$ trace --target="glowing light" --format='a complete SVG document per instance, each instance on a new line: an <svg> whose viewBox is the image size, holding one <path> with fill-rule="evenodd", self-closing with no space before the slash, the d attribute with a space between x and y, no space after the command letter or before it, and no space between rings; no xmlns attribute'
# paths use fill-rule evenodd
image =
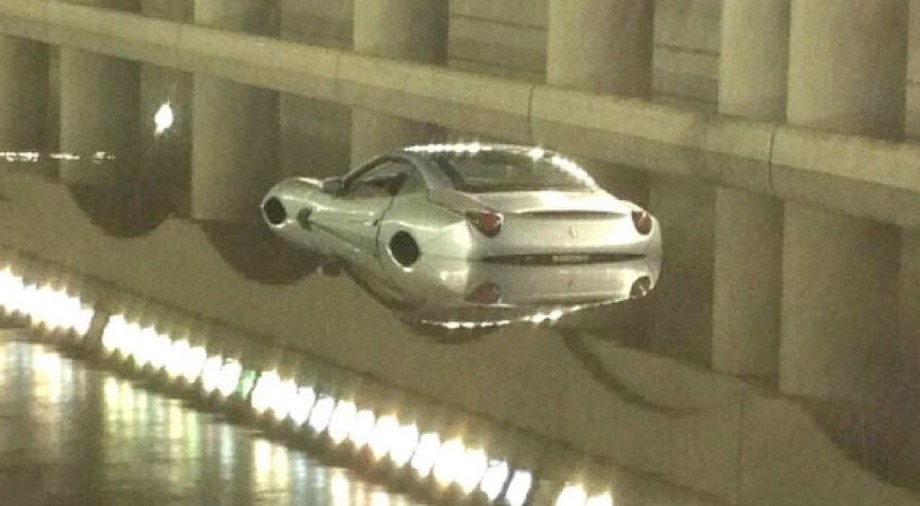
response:
<svg viewBox="0 0 920 506"><path fill-rule="evenodd" d="M172 349L172 340L168 335L160 334L155 337L152 348L152 353L150 359L151 366L156 369L161 369L165 368L170 356Z"/></svg>
<svg viewBox="0 0 920 506"><path fill-rule="evenodd" d="M550 160L551 164L556 167L567 173L567 174L580 181L587 186L592 187L598 186L591 176L579 165L573 161L560 155L554 155Z"/></svg>
<svg viewBox="0 0 920 506"><path fill-rule="evenodd" d="M197 346L190 349L182 366L182 375L185 380L190 383L194 383L201 375L204 369L207 359L207 354L205 348L201 346Z"/></svg>
<svg viewBox="0 0 920 506"><path fill-rule="evenodd" d="M424 433L420 438L417 447L410 464L413 469L419 474L421 478L426 478L431 472L437 460L441 445L440 436L436 433Z"/></svg>
<svg viewBox="0 0 920 506"><path fill-rule="evenodd" d="M390 449L394 436L399 428L399 423L397 419L394 415L385 415L378 418L373 431L369 444L372 453L375 459L381 459L386 456Z"/></svg>
<svg viewBox="0 0 920 506"><path fill-rule="evenodd" d="M190 352L191 348L190 344L187 339L173 341L172 347L170 351L165 365L165 369L168 376L172 378L177 378L181 376L187 355Z"/></svg>
<svg viewBox="0 0 920 506"><path fill-rule="evenodd" d="M344 441L348 436L350 427L357 413L357 409L354 403L350 401L339 401L335 408L330 421L328 431L329 436L333 442L337 445Z"/></svg>
<svg viewBox="0 0 920 506"><path fill-rule="evenodd" d="M467 451L462 461L462 465L455 478L458 484L465 493L469 493L476 489L483 477L488 465L488 459L485 453L482 449L474 449Z"/></svg>
<svg viewBox="0 0 920 506"><path fill-rule="evenodd" d="M587 493L581 485L570 485L565 486L564 488L557 498L554 506L584 506L587 500Z"/></svg>
<svg viewBox="0 0 920 506"><path fill-rule="evenodd" d="M59 161L80 161L80 156L74 154L68 153L54 153L50 155L51 159Z"/></svg>
<svg viewBox="0 0 920 506"><path fill-rule="evenodd" d="M407 424L399 427L396 433L390 449L389 455L391 460L396 466L401 467L407 464L413 456L417 446L419 437L419 433L417 425L413 424Z"/></svg>
<svg viewBox="0 0 920 506"><path fill-rule="evenodd" d="M127 323L123 315L114 315L110 316L104 328L102 338L101 338L104 349L110 353L114 352L120 348L121 340Z"/></svg>
<svg viewBox="0 0 920 506"><path fill-rule="evenodd" d="M598 494L594 495L588 498L586 502L586 506L613 506L613 500L612 496L610 492L604 492L606 493Z"/></svg>
<svg viewBox="0 0 920 506"><path fill-rule="evenodd" d="M315 391L312 387L300 387L298 390L290 410L289 416L297 426L302 426L308 419L317 397Z"/></svg>
<svg viewBox="0 0 920 506"><path fill-rule="evenodd" d="M210 394L214 392L217 388L219 383L220 373L223 363L223 359L219 356L212 356L207 359L204 364L201 375L202 387L205 393Z"/></svg>
<svg viewBox="0 0 920 506"><path fill-rule="evenodd" d="M464 153L475 154L481 151L490 150L492 147L475 142L471 143L437 144L420 145L407 147L403 150L410 152L425 153L455 153L459 154Z"/></svg>
<svg viewBox="0 0 920 506"><path fill-rule="evenodd" d="M155 130L154 132L156 136L162 135L173 126L174 120L174 114L169 101L163 103L154 115Z"/></svg>
<svg viewBox="0 0 920 506"><path fill-rule="evenodd" d="M318 434L322 433L328 425L331 419L336 402L335 399L329 396L320 396L313 408L308 421L309 426Z"/></svg>
<svg viewBox="0 0 920 506"><path fill-rule="evenodd" d="M256 385L251 394L250 406L261 415L269 410L273 404L272 399L276 386L280 383L280 378L276 371L265 371L260 376L256 383Z"/></svg>
<svg viewBox="0 0 920 506"><path fill-rule="evenodd" d="M530 493L533 481L533 477L531 473L519 470L514 472L511 481L505 494L505 501L511 506L523 506L525 503Z"/></svg>
<svg viewBox="0 0 920 506"><path fill-rule="evenodd" d="M354 444L356 448L361 448L368 444L371 438L376 422L376 418L374 414L371 410L365 409L357 412L349 433L349 440Z"/></svg>
<svg viewBox="0 0 920 506"><path fill-rule="evenodd" d="M219 374L217 385L217 389L223 397L230 397L235 391L239 382L240 376L242 372L242 366L238 361L230 359L224 364Z"/></svg>
<svg viewBox="0 0 920 506"><path fill-rule="evenodd" d="M39 161L41 155L37 152L30 151L24 152L15 152L5 151L0 153L0 159L1 159L7 162L15 162L34 163Z"/></svg>
<svg viewBox="0 0 920 506"><path fill-rule="evenodd" d="M442 446L438 454L433 471L435 479L443 485L447 485L454 481L462 466L466 451L463 442L456 438L445 442Z"/></svg>
<svg viewBox="0 0 920 506"><path fill-rule="evenodd" d="M115 156L103 151L99 151L94 153L92 157L92 161L97 164L105 161L114 160Z"/></svg>
<svg viewBox="0 0 920 506"><path fill-rule="evenodd" d="M298 387L293 380L279 381L274 387L274 391L271 399L270 408L275 419L280 421L285 419L288 415L290 411L292 403L296 398L298 393Z"/></svg>
<svg viewBox="0 0 920 506"><path fill-rule="evenodd" d="M532 160L537 161L543 158L546 154L545 150L538 147L534 147L529 150L527 154Z"/></svg>
<svg viewBox="0 0 920 506"><path fill-rule="evenodd" d="M490 461L481 481L480 490L488 497L490 501L495 501L501 493L510 473L509 467L507 463L503 461Z"/></svg>

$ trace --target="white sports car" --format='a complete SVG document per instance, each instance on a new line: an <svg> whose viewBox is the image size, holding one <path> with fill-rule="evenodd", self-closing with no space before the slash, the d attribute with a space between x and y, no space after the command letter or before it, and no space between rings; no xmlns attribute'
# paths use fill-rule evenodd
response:
<svg viewBox="0 0 920 506"><path fill-rule="evenodd" d="M271 189L260 204L263 218L275 233L288 241L346 260L358 251L372 253L383 261L408 270L423 255L482 261L542 264L614 261L661 254L661 233L657 220L637 204L620 200L599 187L581 167L569 159L540 148L476 143L411 146L373 159L343 176L326 179L294 178L284 180Z"/></svg>

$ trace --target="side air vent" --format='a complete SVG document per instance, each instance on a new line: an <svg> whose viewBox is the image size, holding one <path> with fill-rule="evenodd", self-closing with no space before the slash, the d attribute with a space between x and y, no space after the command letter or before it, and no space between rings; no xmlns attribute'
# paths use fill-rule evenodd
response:
<svg viewBox="0 0 920 506"><path fill-rule="evenodd" d="M287 213L282 203L276 197L270 197L264 201L262 208L263 214L267 222L276 226L281 225L287 219Z"/></svg>

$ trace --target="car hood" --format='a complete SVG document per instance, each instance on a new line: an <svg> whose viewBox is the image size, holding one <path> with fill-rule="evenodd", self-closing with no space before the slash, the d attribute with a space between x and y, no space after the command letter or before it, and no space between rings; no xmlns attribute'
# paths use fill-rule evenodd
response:
<svg viewBox="0 0 920 506"><path fill-rule="evenodd" d="M465 194L470 198L495 211L507 213L569 212L598 212L622 214L629 214L633 208L629 203L622 201L603 191L581 192L545 191L507 192L472 194Z"/></svg>

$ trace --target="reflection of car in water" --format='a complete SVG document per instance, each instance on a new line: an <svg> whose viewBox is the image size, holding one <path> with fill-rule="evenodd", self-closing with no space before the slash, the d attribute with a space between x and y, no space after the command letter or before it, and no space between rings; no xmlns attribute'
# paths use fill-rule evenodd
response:
<svg viewBox="0 0 920 506"><path fill-rule="evenodd" d="M523 322L541 323L553 322L567 315L584 309L645 296L656 285L660 270L660 257L656 256L609 262L558 264L510 264L472 261L431 256L420 257L410 270L379 263L369 255L347 264L346 268L359 285L377 300L396 313L399 318L407 323L448 330L480 330Z"/></svg>
<svg viewBox="0 0 920 506"><path fill-rule="evenodd" d="M636 204L618 199L603 190L575 162L539 148L484 144L432 145L405 148L374 159L342 177L320 181L307 178L290 178L272 188L262 202L262 216L274 231L287 240L347 259L350 251L371 251L382 260L409 269L423 256L533 264L596 262L635 258L660 252L661 236L657 220Z"/></svg>

